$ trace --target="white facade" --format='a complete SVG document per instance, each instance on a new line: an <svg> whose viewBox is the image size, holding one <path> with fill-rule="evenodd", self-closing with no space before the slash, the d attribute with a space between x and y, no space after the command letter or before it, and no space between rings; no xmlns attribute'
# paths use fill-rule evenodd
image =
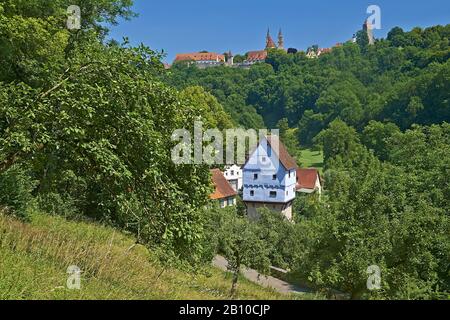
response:
<svg viewBox="0 0 450 320"><path fill-rule="evenodd" d="M242 190L243 186L243 171L241 167L236 165L232 165L225 168L224 175L225 179L227 180L235 191L239 191Z"/></svg>
<svg viewBox="0 0 450 320"><path fill-rule="evenodd" d="M277 154L272 149L271 145L264 138L250 157L243 169L243 200L246 204L248 215L253 218L256 218L258 208L265 207L280 212L288 219L292 219L292 203L296 196L296 168L286 169L280 160Z"/></svg>
<svg viewBox="0 0 450 320"><path fill-rule="evenodd" d="M220 208L225 208L231 206L236 206L236 197L228 197L230 198L219 199L219 202Z"/></svg>

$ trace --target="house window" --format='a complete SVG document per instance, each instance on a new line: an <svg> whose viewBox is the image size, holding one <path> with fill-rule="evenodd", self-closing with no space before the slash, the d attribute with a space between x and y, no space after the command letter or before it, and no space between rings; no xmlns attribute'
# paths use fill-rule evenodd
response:
<svg viewBox="0 0 450 320"><path fill-rule="evenodd" d="M289 191L286 191L286 195L289 195Z"/></svg>
<svg viewBox="0 0 450 320"><path fill-rule="evenodd" d="M277 196L277 192L275 191L271 191L270 194L270 198L276 198Z"/></svg>
<svg viewBox="0 0 450 320"><path fill-rule="evenodd" d="M231 173L231 175L234 175L234 170L232 170Z"/></svg>
<svg viewBox="0 0 450 320"><path fill-rule="evenodd" d="M220 206L221 208L225 208L225 201L224 200L220 200Z"/></svg>
<svg viewBox="0 0 450 320"><path fill-rule="evenodd" d="M289 171L289 179L291 176L291 171Z"/></svg>
<svg viewBox="0 0 450 320"><path fill-rule="evenodd" d="M277 179L277 175L275 175L277 174L273 175L272 180L276 180Z"/></svg>
<svg viewBox="0 0 450 320"><path fill-rule="evenodd" d="M250 196L252 196L253 198L254 194L254 190L251 190L250 192Z"/></svg>
<svg viewBox="0 0 450 320"><path fill-rule="evenodd" d="M232 206L234 203L234 199L232 198L228 198L227 203L228 201L227 205L228 203L228 206Z"/></svg>
<svg viewBox="0 0 450 320"><path fill-rule="evenodd" d="M254 180L257 180L258 178L258 174L254 174Z"/></svg>

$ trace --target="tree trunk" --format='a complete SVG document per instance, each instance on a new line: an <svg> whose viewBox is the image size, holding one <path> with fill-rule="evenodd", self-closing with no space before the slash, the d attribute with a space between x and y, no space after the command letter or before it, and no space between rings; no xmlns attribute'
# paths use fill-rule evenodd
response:
<svg viewBox="0 0 450 320"><path fill-rule="evenodd" d="M239 253L237 251L236 256L236 263L235 267L233 271L233 277L231 291L231 297L234 298L236 294L237 290L238 276L239 276L240 268L240 263L241 265Z"/></svg>

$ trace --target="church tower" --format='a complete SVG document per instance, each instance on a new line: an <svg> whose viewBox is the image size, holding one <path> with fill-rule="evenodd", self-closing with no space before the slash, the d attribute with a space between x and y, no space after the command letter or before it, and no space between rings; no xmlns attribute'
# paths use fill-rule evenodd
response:
<svg viewBox="0 0 450 320"><path fill-rule="evenodd" d="M280 30L278 36L278 49L284 49L284 39L281 29Z"/></svg>
<svg viewBox="0 0 450 320"><path fill-rule="evenodd" d="M266 39L266 50L271 49L273 49L277 48L275 43L272 38L270 34L270 30L268 28Z"/></svg>

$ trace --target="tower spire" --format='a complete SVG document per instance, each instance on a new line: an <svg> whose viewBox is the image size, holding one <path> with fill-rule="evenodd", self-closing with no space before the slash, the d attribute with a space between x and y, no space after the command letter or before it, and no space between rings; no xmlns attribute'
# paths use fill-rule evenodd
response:
<svg viewBox="0 0 450 320"><path fill-rule="evenodd" d="M268 49L272 49L276 48L276 45L272 38L270 34L270 29L268 28L266 39L266 50Z"/></svg>
<svg viewBox="0 0 450 320"><path fill-rule="evenodd" d="M284 49L284 39L281 28L280 29L278 35L278 48L280 49Z"/></svg>

